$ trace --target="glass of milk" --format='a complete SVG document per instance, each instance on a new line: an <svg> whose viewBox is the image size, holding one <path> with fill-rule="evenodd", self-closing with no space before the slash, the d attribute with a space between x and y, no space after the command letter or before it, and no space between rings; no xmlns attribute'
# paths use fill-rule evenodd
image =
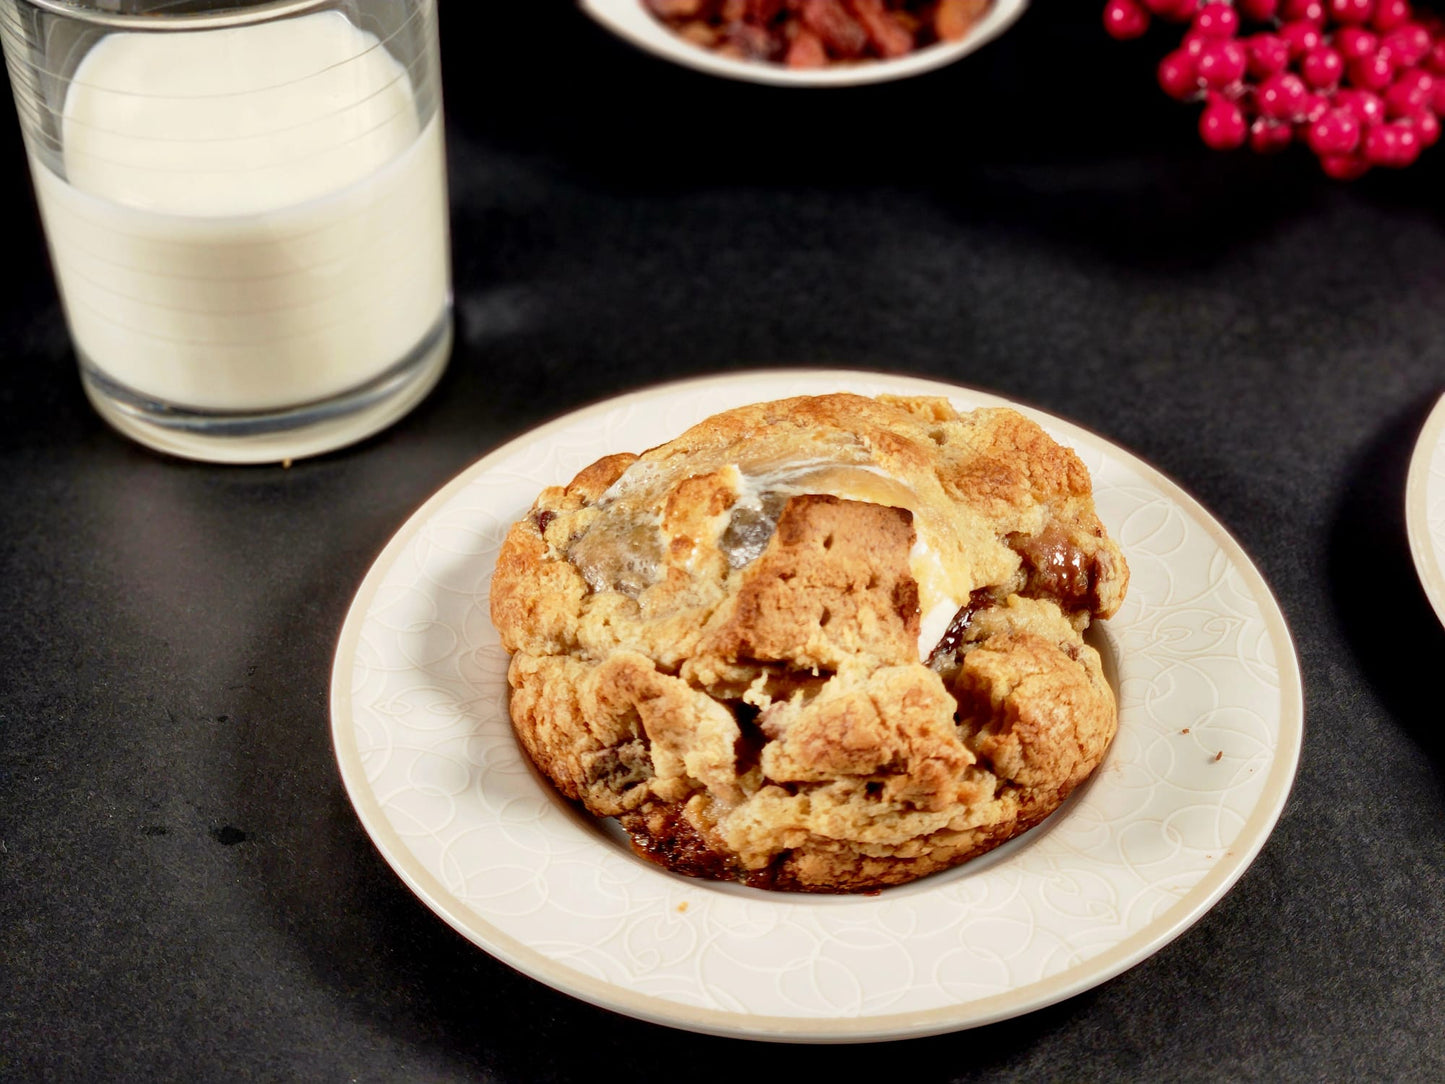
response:
<svg viewBox="0 0 1445 1084"><path fill-rule="evenodd" d="M110 424L146 445L188 458L224 462L280 461L324 452L359 440L394 422L428 393L444 369L451 346L450 267L435 0L0 0L0 30L49 249L87 396Z"/></svg>

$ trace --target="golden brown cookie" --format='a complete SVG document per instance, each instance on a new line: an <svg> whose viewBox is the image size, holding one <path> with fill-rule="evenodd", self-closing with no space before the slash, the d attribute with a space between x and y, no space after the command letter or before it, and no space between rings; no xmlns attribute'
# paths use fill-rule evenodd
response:
<svg viewBox="0 0 1445 1084"><path fill-rule="evenodd" d="M648 453L605 456L563 487L545 489L503 544L492 584L490 613L509 652L513 726L528 755L561 792L599 816L618 817L640 853L679 873L782 889L839 893L899 884L979 855L1043 820L1097 767L1115 733L1116 707L1096 653L1081 637L1091 619L1115 613L1127 587L1127 565L1095 515L1089 476L1076 456L1014 410L986 409L960 415L943 399L838 394L758 404L721 413Z"/></svg>

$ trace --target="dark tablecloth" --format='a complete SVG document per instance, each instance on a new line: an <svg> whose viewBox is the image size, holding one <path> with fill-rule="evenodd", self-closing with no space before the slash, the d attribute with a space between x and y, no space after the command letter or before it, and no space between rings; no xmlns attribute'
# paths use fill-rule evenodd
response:
<svg viewBox="0 0 1445 1084"><path fill-rule="evenodd" d="M110 432L83 400L40 240L13 118L5 119L6 279L0 316L0 1077L6 1079L629 1080L841 1079L1420 1080L1445 1078L1445 638L1418 585L1404 537L1402 486L1415 433L1445 384L1445 153L1349 186L1325 180L1304 151L1272 159L1204 151L1189 112L1156 92L1152 73L1165 37L1119 46L1102 36L1096 3L1038 3L1006 37L958 66L904 83L826 93L779 90L708 79L631 50L567 5L447 3L443 7L459 341L447 377L424 405L381 437L293 468L221 468L162 458ZM326 691L338 628L360 580L390 535L435 488L490 449L539 421L596 398L682 375L799 364L878 368L976 385L1072 418L1151 461L1199 497L1240 540L1276 591L1300 650L1307 704L1306 744L1292 797L1269 843L1236 887L1194 927L1145 962L1095 989L1020 1019L954 1035L856 1048L768 1046L674 1032L588 1006L513 972L456 935L411 894L371 846L343 792L330 745Z"/></svg>

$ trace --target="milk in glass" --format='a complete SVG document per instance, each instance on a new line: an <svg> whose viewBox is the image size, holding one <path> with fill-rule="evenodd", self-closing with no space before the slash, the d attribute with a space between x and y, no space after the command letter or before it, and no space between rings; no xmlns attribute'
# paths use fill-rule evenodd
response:
<svg viewBox="0 0 1445 1084"><path fill-rule="evenodd" d="M30 156L53 261L75 344L87 365L132 394L200 411L263 412L326 399L371 382L407 357L445 321L449 302L446 194L439 110L423 125L412 80L381 42L336 11L268 23L188 32L114 32L101 39L81 60L66 94L60 126L64 177Z"/></svg>

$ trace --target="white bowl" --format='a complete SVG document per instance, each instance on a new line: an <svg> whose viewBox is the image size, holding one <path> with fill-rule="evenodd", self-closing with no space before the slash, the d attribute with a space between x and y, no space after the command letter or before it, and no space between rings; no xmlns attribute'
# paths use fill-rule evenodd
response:
<svg viewBox="0 0 1445 1084"><path fill-rule="evenodd" d="M962 41L933 44L900 58L839 64L819 69L792 69L774 63L739 60L723 56L682 39L645 10L642 0L580 0L581 8L607 28L634 45L669 60L714 75L763 84L812 87L861 85L910 77L948 65L995 39L1012 25L1027 7L1029 0L994 0L988 12Z"/></svg>

